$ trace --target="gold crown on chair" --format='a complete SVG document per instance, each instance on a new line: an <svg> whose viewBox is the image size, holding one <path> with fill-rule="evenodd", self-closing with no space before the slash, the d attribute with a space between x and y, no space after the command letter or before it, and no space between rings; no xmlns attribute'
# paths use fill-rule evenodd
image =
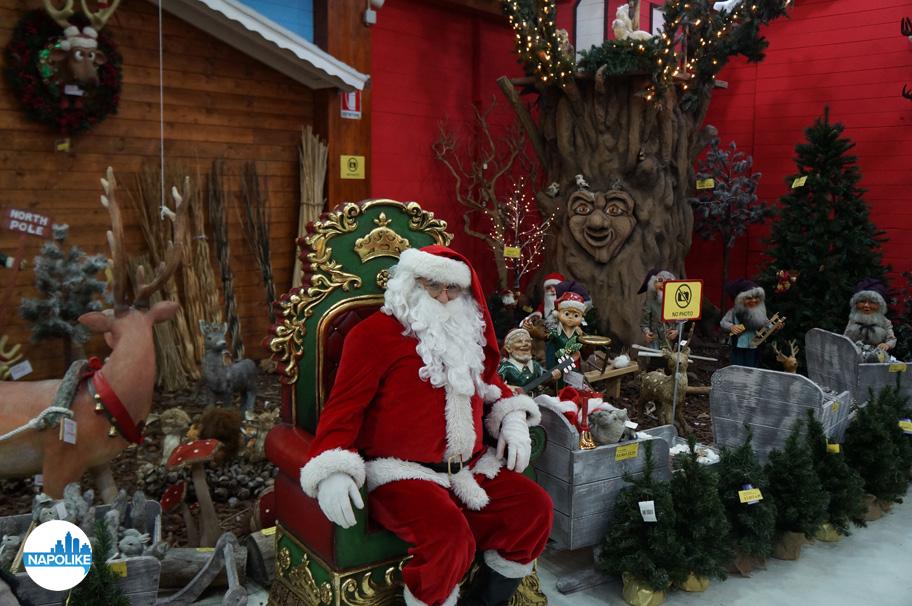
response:
<svg viewBox="0 0 912 606"><path fill-rule="evenodd" d="M387 256L398 258L401 252L409 248L410 244L408 240L397 234L387 226L391 222L382 211L378 218L373 221L378 226L372 230L365 236L356 240L354 249L363 263L376 257Z"/></svg>

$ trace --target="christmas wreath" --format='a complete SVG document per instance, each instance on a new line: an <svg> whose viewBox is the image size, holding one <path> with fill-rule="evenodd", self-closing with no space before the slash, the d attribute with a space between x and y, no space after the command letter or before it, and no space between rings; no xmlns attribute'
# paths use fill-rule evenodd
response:
<svg viewBox="0 0 912 606"><path fill-rule="evenodd" d="M56 78L57 66L49 59L54 49L65 49L64 36L60 26L44 10L38 9L29 12L19 21L5 50L5 76L10 87L30 119L52 126L62 135L73 135L86 131L117 111L122 83L122 58L110 37L103 30L97 33L97 48L106 56L106 61L97 66L98 84L79 84L80 96L66 93L74 91ZM81 15L73 16L72 23L80 29L88 23Z"/></svg>

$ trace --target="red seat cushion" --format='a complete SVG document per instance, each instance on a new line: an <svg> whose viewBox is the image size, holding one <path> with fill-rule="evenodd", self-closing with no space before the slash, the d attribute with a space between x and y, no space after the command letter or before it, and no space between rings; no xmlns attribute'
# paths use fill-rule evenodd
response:
<svg viewBox="0 0 912 606"><path fill-rule="evenodd" d="M300 477L300 470L306 462L306 456L315 437L307 431L285 424L279 424L272 428L268 434L265 445L265 452L268 459L279 467L280 471L290 477L295 478Z"/></svg>

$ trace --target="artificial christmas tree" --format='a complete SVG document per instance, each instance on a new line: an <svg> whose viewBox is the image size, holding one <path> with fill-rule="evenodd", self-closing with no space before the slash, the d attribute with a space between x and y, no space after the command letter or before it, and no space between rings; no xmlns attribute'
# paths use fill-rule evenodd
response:
<svg viewBox="0 0 912 606"><path fill-rule="evenodd" d="M864 482L859 473L847 465L840 444L829 445L822 425L809 409L806 429L806 437L808 446L815 469L824 489L830 497L828 508L828 521L824 526L830 525L814 535L822 540L831 535L830 528L840 535L849 535L849 521L863 527L866 508L864 497Z"/></svg>
<svg viewBox="0 0 912 606"><path fill-rule="evenodd" d="M20 307L21 316L32 323L32 341L38 341L57 338L62 340L67 364L85 357L82 346L89 338L89 330L78 322L78 317L85 313L102 309L101 296L107 284L95 277L108 266L108 259L102 255L87 255L75 245L65 252L64 243L68 235L69 226L65 225L53 225L53 240L42 247L40 255L35 258L36 288L43 297L34 299L23 298Z"/></svg>
<svg viewBox="0 0 912 606"><path fill-rule="evenodd" d="M709 185L707 189L698 189L696 197L689 199L694 211L694 229L703 239L712 240L718 235L722 243L722 276L719 308L725 309L725 285L729 283L728 274L730 252L738 239L746 233L750 225L761 223L775 212L765 202L759 202L756 193L761 173L752 173L752 157L738 150L734 141L730 142L727 149L720 148L720 140L715 136L710 142L710 149L705 158L698 162L696 178L699 188L701 183Z"/></svg>
<svg viewBox="0 0 912 606"><path fill-rule="evenodd" d="M791 191L781 198L781 212L772 229L767 253L772 261L759 278L769 297L768 306L788 319L781 334L782 339L802 339L809 328L817 327L842 334L854 285L864 278L875 278L884 281L886 270L882 263L880 248L885 238L870 220L868 206L862 197L865 191L858 186L861 176L855 157L848 153L856 144L843 135L844 126L839 123L831 124L828 107L806 132L807 142L796 145L797 174L787 178ZM797 270L799 277L794 287L776 293L777 273L783 270Z"/></svg>
<svg viewBox="0 0 912 606"><path fill-rule="evenodd" d="M645 441L645 469L643 475L635 478L625 475L625 480L631 483L619 492L615 505L615 519L597 557L599 567L606 572L623 576L625 585L624 597L630 604L654 606L664 601L664 592L674 584L686 581L687 573L682 571L685 550L676 532L677 527L670 483L653 478L654 464L651 441ZM635 595L641 599L632 599Z"/></svg>
<svg viewBox="0 0 912 606"><path fill-rule="evenodd" d="M878 507L887 509L905 493L909 479L908 464L904 459L901 439L906 439L898 425L897 414L900 396L894 388L884 388L863 408L859 409L855 420L846 430L844 445L847 463L859 473L864 481L864 490L874 497L867 500L870 508L866 520L870 521L879 517Z"/></svg>
<svg viewBox="0 0 912 606"><path fill-rule="evenodd" d="M116 549L114 545L116 538L112 537L108 528L102 519L95 524L95 536L93 542L92 566L84 580L71 591L65 602L66 606L96 606L102 604L106 606L130 606L130 601L121 591L117 584L118 576L106 563L107 555Z"/></svg>
<svg viewBox="0 0 912 606"><path fill-rule="evenodd" d="M776 505L770 492L766 475L751 446L750 435L745 443L735 449L724 449L721 454L718 489L730 526L729 540L737 555L733 566L743 575L747 575L753 567L762 565L771 554L775 537ZM742 501L740 494L744 491L758 489L760 498Z"/></svg>
<svg viewBox="0 0 912 606"><path fill-rule="evenodd" d="M771 493L775 498L777 507L776 528L779 536L772 556L782 559L797 559L800 554L800 548L804 538L811 538L820 526L827 521L829 498L817 475L804 433L804 422L796 421L783 449L771 451L766 469Z"/></svg>
<svg viewBox="0 0 912 606"><path fill-rule="evenodd" d="M683 571L690 576L682 588L689 591L694 590L689 587L696 579L700 592L708 586L708 578L725 579L725 567L733 560L734 554L729 538L730 526L718 490L719 480L717 474L707 467L697 462L696 439L691 435L688 440L690 451L676 457L674 461L679 470L672 478L671 487L675 513L677 535L684 548Z"/></svg>

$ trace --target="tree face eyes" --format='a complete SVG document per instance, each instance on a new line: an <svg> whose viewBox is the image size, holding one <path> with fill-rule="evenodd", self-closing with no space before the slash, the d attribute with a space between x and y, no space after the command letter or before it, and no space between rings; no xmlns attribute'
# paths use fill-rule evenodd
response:
<svg viewBox="0 0 912 606"><path fill-rule="evenodd" d="M593 210L593 206L587 202L581 201L576 203L573 209L574 214L584 216L591 214Z"/></svg>
<svg viewBox="0 0 912 606"><path fill-rule="evenodd" d="M613 203L607 206L606 211L608 215L613 216L620 216L625 214L625 209L622 205Z"/></svg>

